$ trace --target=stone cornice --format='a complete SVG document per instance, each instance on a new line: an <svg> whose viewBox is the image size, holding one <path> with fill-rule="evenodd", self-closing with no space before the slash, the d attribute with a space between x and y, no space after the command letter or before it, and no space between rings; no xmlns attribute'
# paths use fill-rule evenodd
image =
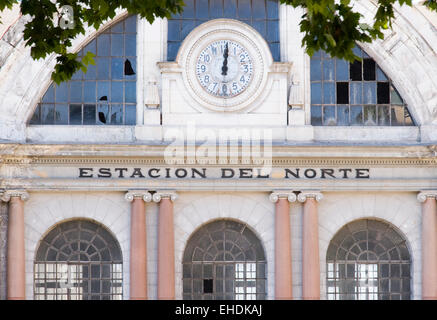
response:
<svg viewBox="0 0 437 320"><path fill-rule="evenodd" d="M152 198L152 194L145 190L129 190L125 195L125 199L130 202L131 202L135 199L142 199L146 202L151 202Z"/></svg>
<svg viewBox="0 0 437 320"><path fill-rule="evenodd" d="M426 191L421 191L417 196L417 198L419 202L425 202L427 198L432 198L437 199L437 190L424 190Z"/></svg>
<svg viewBox="0 0 437 320"><path fill-rule="evenodd" d="M298 201L303 203L304 202L309 198L313 198L314 199L318 202L322 200L323 198L323 194L319 191L301 191L303 192L299 193L297 197Z"/></svg>
<svg viewBox="0 0 437 320"><path fill-rule="evenodd" d="M27 191L23 190L5 190L4 192L0 193L0 200L2 200L4 202L9 202L12 197L18 197L23 201L27 201L29 198L30 197Z"/></svg>
<svg viewBox="0 0 437 320"><path fill-rule="evenodd" d="M174 202L177 198L178 196L176 192L172 190L161 190L163 191L158 191L153 194L153 201L158 203L159 202L163 199L169 199Z"/></svg>
<svg viewBox="0 0 437 320"><path fill-rule="evenodd" d="M277 190L279 191L274 191L270 194L269 199L271 202L275 203L280 199L286 199L290 202L295 202L296 200L296 195L293 191L281 190Z"/></svg>

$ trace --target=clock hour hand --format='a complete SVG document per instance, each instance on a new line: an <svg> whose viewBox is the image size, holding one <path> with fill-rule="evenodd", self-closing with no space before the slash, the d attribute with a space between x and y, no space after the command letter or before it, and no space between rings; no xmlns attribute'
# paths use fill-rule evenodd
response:
<svg viewBox="0 0 437 320"><path fill-rule="evenodd" d="M223 58L224 56L224 59L222 69L222 75L225 76L227 75L228 69L228 59L229 55L228 43L226 43Z"/></svg>

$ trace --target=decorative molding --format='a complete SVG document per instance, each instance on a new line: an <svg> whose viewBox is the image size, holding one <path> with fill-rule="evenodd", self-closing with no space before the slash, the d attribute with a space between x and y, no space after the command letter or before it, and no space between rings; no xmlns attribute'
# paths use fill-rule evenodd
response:
<svg viewBox="0 0 437 320"><path fill-rule="evenodd" d="M169 199L174 202L177 198L178 196L176 192L174 191L167 191L163 190L165 191L158 191L153 194L153 201L157 203L158 203L163 199Z"/></svg>
<svg viewBox="0 0 437 320"><path fill-rule="evenodd" d="M304 191L300 193L299 193L297 197L298 201L303 203L304 202L309 198L313 198L318 202L322 200L323 198L323 194L319 191Z"/></svg>
<svg viewBox="0 0 437 320"><path fill-rule="evenodd" d="M125 199L130 202L131 202L135 199L142 199L146 202L150 202L152 201L152 197L151 193L145 190L130 190L132 191L128 191L125 195Z"/></svg>
<svg viewBox="0 0 437 320"><path fill-rule="evenodd" d="M292 191L287 191L283 190L285 191L274 191L270 194L269 199L271 202L275 203L280 199L288 199L289 202L295 202L296 200L296 194Z"/></svg>
<svg viewBox="0 0 437 320"><path fill-rule="evenodd" d="M421 191L417 196L418 201L422 203L426 201L428 197L429 198L432 198L437 199L437 190L428 190L426 191Z"/></svg>
<svg viewBox="0 0 437 320"><path fill-rule="evenodd" d="M1 194L1 198L0 199L4 202L9 202L12 197L18 197L23 201L27 201L30 197L28 192L24 190L6 190Z"/></svg>
<svg viewBox="0 0 437 320"><path fill-rule="evenodd" d="M160 103L159 90L158 92L157 82L156 78L152 76L152 77L149 78L148 83L146 86L145 93L145 101L144 103L148 108L155 109L159 107Z"/></svg>

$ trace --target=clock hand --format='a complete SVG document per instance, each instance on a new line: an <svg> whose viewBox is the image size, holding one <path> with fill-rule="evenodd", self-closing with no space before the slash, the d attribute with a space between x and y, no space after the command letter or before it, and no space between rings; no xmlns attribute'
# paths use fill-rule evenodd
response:
<svg viewBox="0 0 437 320"><path fill-rule="evenodd" d="M224 57L224 59L222 69L222 75L225 76L227 75L228 67L228 60L229 54L228 56L229 51L228 47L228 43L226 43L226 44L223 57Z"/></svg>

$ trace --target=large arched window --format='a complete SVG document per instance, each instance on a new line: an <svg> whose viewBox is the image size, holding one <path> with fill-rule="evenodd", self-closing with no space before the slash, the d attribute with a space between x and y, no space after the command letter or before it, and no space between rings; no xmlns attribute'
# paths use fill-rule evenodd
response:
<svg viewBox="0 0 437 320"><path fill-rule="evenodd" d="M363 60L350 63L344 60L334 59L321 51L315 53L311 59L311 124L315 126L412 126L414 123L406 105L391 81L373 59L366 54L361 48L356 47L353 52Z"/></svg>
<svg viewBox="0 0 437 320"><path fill-rule="evenodd" d="M136 16L131 16L124 20L103 31L79 52L79 58L88 52L95 53L95 65L89 65L86 74L80 71L73 75L72 80L58 85L52 83L38 105L30 122L33 125L136 125L136 75L137 71L136 60L136 45L137 23Z"/></svg>
<svg viewBox="0 0 437 320"><path fill-rule="evenodd" d="M122 288L122 255L120 247L117 241L105 228L98 224L87 220L76 220L62 223L49 232L41 241L36 256L34 266L34 298L38 300L121 300L123 295Z"/></svg>
<svg viewBox="0 0 437 320"><path fill-rule="evenodd" d="M243 22L251 26L259 32L269 44L271 52L275 61L280 61L279 20L279 5L277 0L184 0L185 6L182 14L174 15L168 22L168 40L167 61L174 61L177 55L180 45L185 38L194 28L203 23L213 19L224 18L235 19Z"/></svg>
<svg viewBox="0 0 437 320"><path fill-rule="evenodd" d="M187 244L183 259L183 299L245 300L265 299L266 293L266 261L263 247L261 242L254 233L246 225L230 220L221 220L207 224L192 235Z"/></svg>
<svg viewBox="0 0 437 320"><path fill-rule="evenodd" d="M343 227L334 237L331 241L327 253L327 298L338 300L410 300L411 262L410 255L405 240L396 230L386 223L379 221L365 219L352 222Z"/></svg>

